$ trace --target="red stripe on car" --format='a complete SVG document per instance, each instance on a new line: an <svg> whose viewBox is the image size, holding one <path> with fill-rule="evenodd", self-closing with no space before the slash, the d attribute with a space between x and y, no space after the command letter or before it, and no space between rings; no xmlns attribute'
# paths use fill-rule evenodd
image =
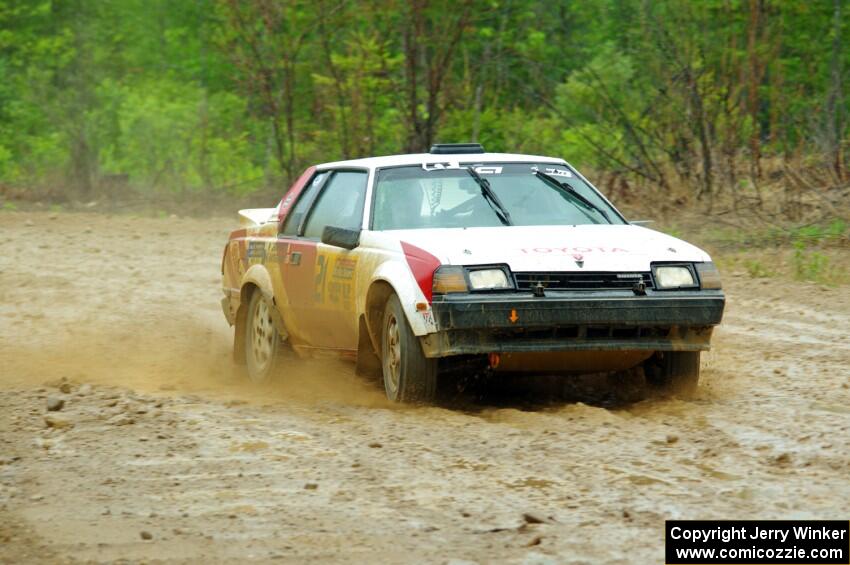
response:
<svg viewBox="0 0 850 565"><path fill-rule="evenodd" d="M440 260L428 252L418 247L402 241L401 246L406 258L408 264L414 277L428 302L432 303L432 294L433 276L435 271L441 264Z"/></svg>
<svg viewBox="0 0 850 565"><path fill-rule="evenodd" d="M279 222L282 224L293 204L307 183L313 176L316 170L316 166L311 166L304 171L301 176L297 179L286 193L279 204L278 213Z"/></svg>
<svg viewBox="0 0 850 565"><path fill-rule="evenodd" d="M230 241L231 240L238 239L246 237L247 233L247 229L238 229L232 231L229 236Z"/></svg>

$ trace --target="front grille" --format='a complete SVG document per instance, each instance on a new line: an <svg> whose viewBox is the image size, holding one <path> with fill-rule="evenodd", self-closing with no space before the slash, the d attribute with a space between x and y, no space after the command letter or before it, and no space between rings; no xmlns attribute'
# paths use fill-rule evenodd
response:
<svg viewBox="0 0 850 565"><path fill-rule="evenodd" d="M601 272L516 272L515 276L518 290L531 290L539 283L548 290L571 290L580 291L603 290L631 290L637 282L643 282L648 290L653 288L651 274L647 272L621 273Z"/></svg>

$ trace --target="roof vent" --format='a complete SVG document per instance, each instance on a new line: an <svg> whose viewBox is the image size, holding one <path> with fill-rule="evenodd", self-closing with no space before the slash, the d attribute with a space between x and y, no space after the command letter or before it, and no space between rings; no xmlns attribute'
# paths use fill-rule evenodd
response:
<svg viewBox="0 0 850 565"><path fill-rule="evenodd" d="M451 144L433 144L429 152L432 154L475 154L486 153L482 145L478 143L455 143Z"/></svg>

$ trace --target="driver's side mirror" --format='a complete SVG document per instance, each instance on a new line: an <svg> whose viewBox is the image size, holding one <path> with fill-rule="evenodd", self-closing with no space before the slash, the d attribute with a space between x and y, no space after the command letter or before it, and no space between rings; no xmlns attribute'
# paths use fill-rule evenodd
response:
<svg viewBox="0 0 850 565"><path fill-rule="evenodd" d="M359 246L360 230L351 229L331 226L326 226L322 233L321 242L327 244L351 250Z"/></svg>

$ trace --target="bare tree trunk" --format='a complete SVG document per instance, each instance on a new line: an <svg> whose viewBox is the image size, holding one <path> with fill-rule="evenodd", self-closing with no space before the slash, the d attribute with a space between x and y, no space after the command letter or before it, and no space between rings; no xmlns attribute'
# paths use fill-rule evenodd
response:
<svg viewBox="0 0 850 565"><path fill-rule="evenodd" d="M204 25L203 10L198 10L199 15L197 28L199 49L199 58L200 64L198 80L202 90L202 97L199 107L200 145L198 159L198 163L199 173L205 189L212 188L213 182L209 175L208 154L209 106L207 76L206 38L204 36Z"/></svg>
<svg viewBox="0 0 850 565"><path fill-rule="evenodd" d="M58 21L70 21L72 33L73 56L68 65L57 73L58 87L66 93L65 111L53 117L62 127L69 143L69 175L72 187L84 198L92 193L96 164L96 150L91 147L86 116L93 103L92 83L91 78L92 54L89 42L90 31L87 26L86 11L87 5L81 0L71 2L55 3L50 7Z"/></svg>
<svg viewBox="0 0 850 565"><path fill-rule="evenodd" d="M351 157L349 142L348 120L344 90L342 86L342 80L339 71L333 61L331 48L329 40L329 33L326 28L326 21L327 13L324 0L319 1L319 36L320 36L326 63L334 81L334 91L336 95L339 115L339 136L341 149L344 157L347 158Z"/></svg>
<svg viewBox="0 0 850 565"><path fill-rule="evenodd" d="M750 10L748 28L748 51L749 67L747 101L748 112L751 118L751 133L749 142L751 155L752 173L755 178L760 178L761 174L760 157L761 157L759 111L759 95L758 91L761 79L763 68L758 51L759 40L763 24L764 0L750 0L749 4Z"/></svg>
<svg viewBox="0 0 850 565"><path fill-rule="evenodd" d="M468 23L472 0L464 0L461 8L441 13L438 20L429 28L425 11L429 4L428 0L411 0L408 21L404 34L405 76L408 101L407 113L410 124L407 146L408 151L425 151L433 143L442 110L440 99L445 78L451 67L454 53L461 40ZM424 78L425 101L424 117L419 107L419 99L420 77ZM460 14L453 18L454 13Z"/></svg>
<svg viewBox="0 0 850 565"><path fill-rule="evenodd" d="M483 89L483 79L481 79L475 88L475 92L473 106L473 128L471 141L475 142L479 142L480 126L480 119L482 99Z"/></svg>
<svg viewBox="0 0 850 565"><path fill-rule="evenodd" d="M844 181L844 171L842 141L844 130L844 106L842 80L842 38L841 34L842 20L841 12L842 0L834 0L832 56L830 66L831 81L829 98L827 106L830 111L829 117L831 128L830 143L834 170L839 182Z"/></svg>
<svg viewBox="0 0 850 565"><path fill-rule="evenodd" d="M294 173L296 137L295 129L294 108L294 94L296 77L295 68L295 58L294 54L292 60L285 63L284 72L284 110L287 134L288 148L288 158L284 168L287 175L287 182L294 181Z"/></svg>
<svg viewBox="0 0 850 565"><path fill-rule="evenodd" d="M422 37L422 4L417 0L411 0L411 7L410 24L406 27L404 37L405 65L405 75L407 90L407 96L409 127L407 145L407 151L412 153L422 149L420 145L421 136L420 131L418 87L418 75L419 43Z"/></svg>

